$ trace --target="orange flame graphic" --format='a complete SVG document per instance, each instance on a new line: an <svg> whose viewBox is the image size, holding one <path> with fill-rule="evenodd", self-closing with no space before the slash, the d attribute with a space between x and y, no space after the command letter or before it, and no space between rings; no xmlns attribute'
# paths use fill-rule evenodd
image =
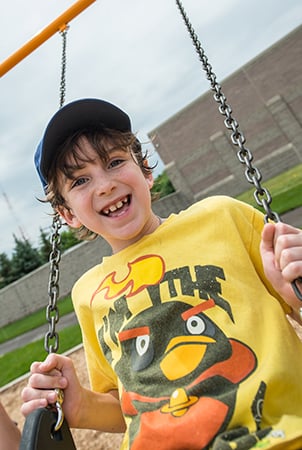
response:
<svg viewBox="0 0 302 450"><path fill-rule="evenodd" d="M165 265L163 259L157 255L147 255L140 257L133 261L128 263L128 274L122 279L118 281L118 276L116 271L112 272L105 277L100 284L92 296L91 300L91 304L97 294L103 290L105 290L104 298L110 300L125 295L128 297L134 296L148 286L158 284L161 280L165 272Z"/></svg>

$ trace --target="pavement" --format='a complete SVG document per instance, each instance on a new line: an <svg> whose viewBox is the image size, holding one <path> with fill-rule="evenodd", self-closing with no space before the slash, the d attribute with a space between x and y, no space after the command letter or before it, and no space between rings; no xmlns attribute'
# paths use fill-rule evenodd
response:
<svg viewBox="0 0 302 450"><path fill-rule="evenodd" d="M26 345L39 339L43 338L48 330L48 324L45 320L45 325L39 327L23 334L13 339L7 341L1 344L0 345L0 358L4 354ZM76 316L74 312L60 317L58 322L56 325L56 331L59 331L66 327L77 324L78 322Z"/></svg>
<svg viewBox="0 0 302 450"><path fill-rule="evenodd" d="M31 342L33 342L39 339L44 337L46 332L48 331L48 324L46 321L45 325L32 330L22 335L10 340L0 344L0 356L4 354L17 348L20 348ZM299 228L302 228L302 206L281 216L282 221ZM59 318L59 321L56 327L57 331L64 328L77 323L77 318L73 312Z"/></svg>
<svg viewBox="0 0 302 450"><path fill-rule="evenodd" d="M285 214L284 213L281 217L282 221L299 228L302 228L302 207L301 207L294 210L290 211Z"/></svg>

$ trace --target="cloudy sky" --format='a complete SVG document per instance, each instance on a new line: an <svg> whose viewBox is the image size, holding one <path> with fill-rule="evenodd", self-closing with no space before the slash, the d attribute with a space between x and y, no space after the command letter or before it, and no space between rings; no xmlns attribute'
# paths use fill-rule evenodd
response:
<svg viewBox="0 0 302 450"><path fill-rule="evenodd" d="M147 140L147 133L205 92L209 87L174 0L97 0L70 23L67 41L67 81L66 102L82 97L99 97L115 103L128 112L132 119L133 127L141 140ZM59 105L59 92L61 45L61 36L57 33L34 52L3 76L0 81L1 108L0 113L0 253L4 252L10 256L14 246L13 233L19 238L24 236L38 247L39 229L49 227L51 220L48 215L50 209L35 199L42 196L42 191L33 166L33 153L47 123ZM220 81L300 25L302 17L302 0L202 0L183 0L183 4ZM0 62L4 60L71 6L76 0L9 0L2 9L0 17L1 42L0 51Z"/></svg>

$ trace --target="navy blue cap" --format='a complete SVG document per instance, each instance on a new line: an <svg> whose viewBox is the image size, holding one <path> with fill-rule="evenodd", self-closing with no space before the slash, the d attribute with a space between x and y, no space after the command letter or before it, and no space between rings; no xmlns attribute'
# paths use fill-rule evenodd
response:
<svg viewBox="0 0 302 450"><path fill-rule="evenodd" d="M92 98L86 98L74 101L64 106L56 112L49 122L42 138L36 150L34 157L35 166L44 189L46 189L49 170L53 159L60 146L64 143L67 138L76 132L81 129L96 129L108 128L123 131L131 131L131 122L129 117L126 113L116 106L106 101Z"/></svg>

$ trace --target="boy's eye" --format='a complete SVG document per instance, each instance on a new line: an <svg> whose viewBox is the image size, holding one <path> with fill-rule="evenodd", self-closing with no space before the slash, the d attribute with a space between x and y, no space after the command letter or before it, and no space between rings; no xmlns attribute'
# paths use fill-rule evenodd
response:
<svg viewBox="0 0 302 450"><path fill-rule="evenodd" d="M72 184L72 188L75 187L82 185L87 181L87 178L81 177L83 178L79 178L75 180Z"/></svg>
<svg viewBox="0 0 302 450"><path fill-rule="evenodd" d="M123 163L124 161L125 160L121 158L117 158L112 160L111 160L108 165L109 168L113 168Z"/></svg>

